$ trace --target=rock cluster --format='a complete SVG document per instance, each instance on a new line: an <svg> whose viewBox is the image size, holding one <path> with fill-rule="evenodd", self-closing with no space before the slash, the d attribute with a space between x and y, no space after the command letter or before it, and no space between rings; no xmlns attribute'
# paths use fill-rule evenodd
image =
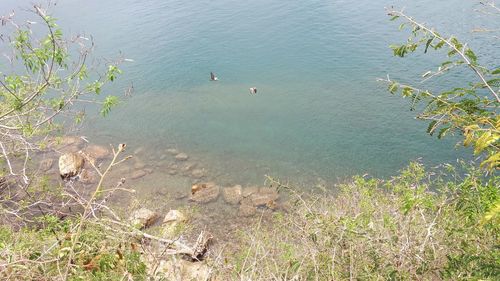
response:
<svg viewBox="0 0 500 281"><path fill-rule="evenodd" d="M254 215L257 211L257 208L265 208L273 210L277 209L277 200L279 199L279 195L275 189L264 187L259 188L257 187L251 187L243 188L239 185L231 187L227 187L223 189L223 193L225 201L230 204L235 205L239 204L239 214L246 217Z"/></svg>

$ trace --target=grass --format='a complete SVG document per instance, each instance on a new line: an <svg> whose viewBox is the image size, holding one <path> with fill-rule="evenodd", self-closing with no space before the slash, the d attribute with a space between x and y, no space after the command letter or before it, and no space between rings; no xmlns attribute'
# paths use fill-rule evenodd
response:
<svg viewBox="0 0 500 281"><path fill-rule="evenodd" d="M336 194L324 192L299 193L298 189L283 185L278 180L271 180L270 185L281 192L288 193L292 207L288 213L275 212L270 220L258 221L251 231L242 232L238 239L240 249L209 255L208 262L216 280L462 280L500 280L499 220L481 223L481 219L499 197L500 177L493 175L486 177L472 167L468 167L464 177L449 165L429 172L421 164L412 163L397 176L387 180L355 177L349 182L338 186ZM75 226L79 224L78 217L63 220L46 214L35 224L17 229L4 225L0 227L0 280L59 280L69 263L68 280L166 280L160 271L151 276L162 260L175 260L174 256L162 256L154 251L160 249L157 244L147 241L125 228L119 231L102 220L91 219L82 227L78 242L73 248L74 254L70 256ZM176 235L190 226L182 224L175 228ZM153 234L161 235L160 229L151 228Z"/></svg>
<svg viewBox="0 0 500 281"><path fill-rule="evenodd" d="M497 220L481 226L480 220L499 195L500 178L493 176L485 179L479 172L470 167L468 173L464 178L458 177L453 168L449 166L439 172L427 172L419 163L413 163L391 180L368 179L356 176L352 182L339 186L340 190L337 194L300 195L292 189L295 200L291 213L285 214L276 214L271 223L266 225L256 225L253 232L247 233L242 238L242 250L227 264L225 274L236 280L457 280L500 280L499 224ZM281 185L278 181L272 181L275 187L290 191L290 187Z"/></svg>

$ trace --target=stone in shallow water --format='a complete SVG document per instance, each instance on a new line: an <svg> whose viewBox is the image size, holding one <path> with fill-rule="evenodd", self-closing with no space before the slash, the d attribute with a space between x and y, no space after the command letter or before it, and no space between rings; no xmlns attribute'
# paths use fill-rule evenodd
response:
<svg viewBox="0 0 500 281"><path fill-rule="evenodd" d="M85 162L83 157L79 154L75 153L66 153L62 155L61 155L59 159L59 169L61 177L64 179L78 175L81 171L83 167Z"/></svg>
<svg viewBox="0 0 500 281"><path fill-rule="evenodd" d="M279 196L276 190L271 188L264 188L264 187L259 189L259 192L255 193L252 193L250 196L251 201L254 206L274 206L274 202L278 199Z"/></svg>
<svg viewBox="0 0 500 281"><path fill-rule="evenodd" d="M257 193L259 192L259 188L254 186L250 187L247 187L243 189L242 190L242 196L244 197L248 197L252 194Z"/></svg>
<svg viewBox="0 0 500 281"><path fill-rule="evenodd" d="M205 176L205 172L204 169L196 169L192 171L191 176L194 178L199 179Z"/></svg>
<svg viewBox="0 0 500 281"><path fill-rule="evenodd" d="M196 167L197 164L195 163L186 163L186 164L182 169L182 171L189 171L193 169L195 167Z"/></svg>
<svg viewBox="0 0 500 281"><path fill-rule="evenodd" d="M145 150L144 147L138 147L138 148L134 150L133 154L135 155L142 154L144 151Z"/></svg>
<svg viewBox="0 0 500 281"><path fill-rule="evenodd" d="M85 142L81 137L75 136L63 136L65 137L57 138L53 138L48 141L48 146L64 152L75 152L79 150L81 146L83 146Z"/></svg>
<svg viewBox="0 0 500 281"><path fill-rule="evenodd" d="M175 191L173 195L174 199L179 200L183 199L189 196L183 192L177 191L176 193Z"/></svg>
<svg viewBox="0 0 500 281"><path fill-rule="evenodd" d="M187 154L183 153L180 153L176 155L175 158L177 160L181 161L185 161L190 157Z"/></svg>
<svg viewBox="0 0 500 281"><path fill-rule="evenodd" d="M81 182L85 184L93 184L97 183L97 175L95 171L91 171L86 169L83 169L79 176L80 183Z"/></svg>
<svg viewBox="0 0 500 281"><path fill-rule="evenodd" d="M223 196L225 201L230 204L238 204L242 199L242 189L241 185L237 185L232 187L227 187L223 189Z"/></svg>
<svg viewBox="0 0 500 281"><path fill-rule="evenodd" d="M44 160L40 161L39 169L43 172L46 172L52 168L54 161L54 159L50 158L46 158L48 159L42 159Z"/></svg>
<svg viewBox="0 0 500 281"><path fill-rule="evenodd" d="M218 197L220 192L220 188L214 183L211 182L207 183L202 183L196 184L192 186L190 200L195 202L202 203L207 203L213 201L215 201Z"/></svg>
<svg viewBox="0 0 500 281"><path fill-rule="evenodd" d="M103 146L92 144L94 145L90 145L84 149L84 153L90 157L98 160L108 158L110 155L111 154L109 149Z"/></svg>
<svg viewBox="0 0 500 281"><path fill-rule="evenodd" d="M147 172L143 170L138 170L134 171L131 175L131 179L137 179L143 177L147 174Z"/></svg>
<svg viewBox="0 0 500 281"><path fill-rule="evenodd" d="M166 152L172 155L176 155L179 154L178 150L173 148L170 148L166 150Z"/></svg>
<svg viewBox="0 0 500 281"><path fill-rule="evenodd" d="M239 215L241 216L248 217L252 216L257 212L257 208L255 206L249 205L251 204L242 203L239 208Z"/></svg>
<svg viewBox="0 0 500 281"><path fill-rule="evenodd" d="M187 220L184 214L181 212L177 210L170 210L166 215L164 219L163 218L163 223L176 222L183 222Z"/></svg>
<svg viewBox="0 0 500 281"><path fill-rule="evenodd" d="M141 229L146 228L152 225L156 222L159 217L157 213L150 210L146 208L142 208L133 212L130 218L129 217L130 222L133 226L138 228Z"/></svg>
<svg viewBox="0 0 500 281"><path fill-rule="evenodd" d="M146 166L146 164L142 161L138 159L137 158L134 165L134 169L139 169L137 170L144 169Z"/></svg>

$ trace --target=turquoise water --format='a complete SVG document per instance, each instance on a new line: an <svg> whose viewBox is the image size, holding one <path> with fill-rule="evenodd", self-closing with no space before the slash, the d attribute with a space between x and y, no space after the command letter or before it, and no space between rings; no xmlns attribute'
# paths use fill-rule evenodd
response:
<svg viewBox="0 0 500 281"><path fill-rule="evenodd" d="M405 8L409 14L443 30L467 39L474 39L478 35L468 32L473 28L495 22L472 10L479 7L476 1L451 0L447 1L343 1L237 1L89 0L83 1L67 0L58 3L53 12L69 33L92 34L97 44L96 51L100 57L113 57L120 52L134 61L123 65L124 74L119 83L106 89L110 93L119 94L132 82L136 91L106 119L92 117L84 133L98 142L126 142L132 147L145 147L153 154L162 153L166 147L174 147L189 154L215 174L224 176L227 181L244 184L263 182L265 173L293 181L303 181L320 178L333 181L360 173L386 177L393 174L411 160L419 159L431 165L453 161L468 154L463 150L454 148L455 139L437 140L425 134L426 124L415 120L405 100L390 95L376 79L390 74L394 78L417 83L421 74L444 59L436 54L418 55L405 59L394 58L388 45L404 40L408 33L398 31L398 23L388 21L384 7L392 5ZM473 46L494 58L489 63L498 63L500 55L497 46L478 40ZM434 88L461 82L463 75L459 73L424 85ZM8 0L1 8L1 12L30 2ZM209 82L209 71L214 71L221 79L217 82ZM258 95L249 95L248 87L257 87Z"/></svg>

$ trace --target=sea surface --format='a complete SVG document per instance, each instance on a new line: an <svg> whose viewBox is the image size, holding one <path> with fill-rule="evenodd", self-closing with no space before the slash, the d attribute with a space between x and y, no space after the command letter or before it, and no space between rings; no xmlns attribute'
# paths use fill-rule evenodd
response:
<svg viewBox="0 0 500 281"><path fill-rule="evenodd" d="M435 70L446 58L444 53L416 54L404 59L393 57L389 44L404 42L409 34L408 29L398 30L399 22L390 22L385 8L393 5L446 34L452 34L471 41L470 45L489 59L483 63L498 66L500 59L499 42L488 35L470 32L474 28L495 26L498 16L481 13L479 1L459 0L436 1L366 0L313 0L267 1L201 0L184 1L154 0L143 1L133 0L58 0L50 11L68 35L91 35L96 44L94 55L99 58L125 57L130 60L122 65L123 74L117 82L105 88L104 94L122 95L127 87L133 85L134 92L117 106L107 118L101 118L88 106L89 120L81 132L90 140L101 144L126 142L132 151L141 148L148 156L143 159L160 159L167 148L174 148L185 153L208 173L226 183L247 185L263 183L266 175L297 183L312 183L318 180L334 182L359 173L388 178L413 160L419 160L431 166L469 156L469 151L455 147L458 138L438 140L425 134L427 123L414 119L416 112L410 112L408 101L388 93L385 84L376 81L388 75L392 78L437 90L453 85L463 85L466 75L461 71L421 84L421 75L428 70ZM14 8L30 6L31 0L1 0L0 11L4 15ZM215 72L220 81L209 81L210 71ZM257 95L249 95L249 87L257 87Z"/></svg>

